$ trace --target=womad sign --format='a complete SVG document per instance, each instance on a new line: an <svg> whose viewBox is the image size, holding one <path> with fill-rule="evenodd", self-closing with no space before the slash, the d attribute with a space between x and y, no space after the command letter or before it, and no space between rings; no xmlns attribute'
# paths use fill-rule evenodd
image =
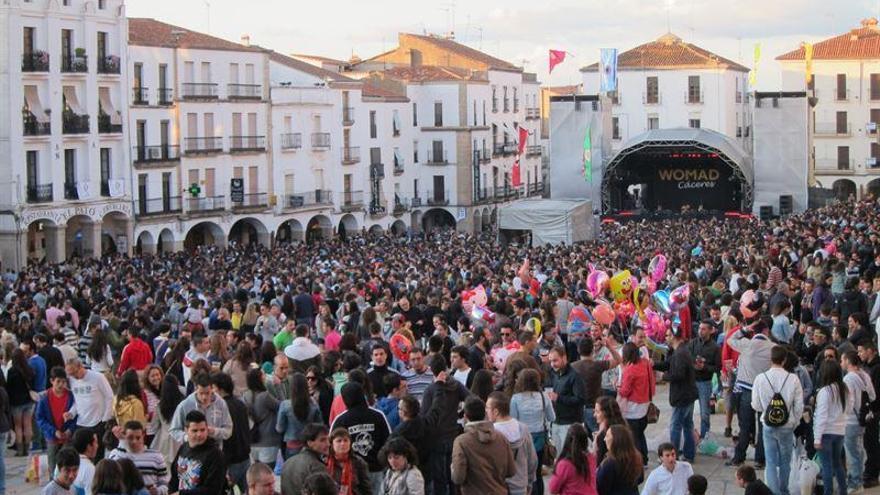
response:
<svg viewBox="0 0 880 495"><path fill-rule="evenodd" d="M718 169L696 169L674 168L668 168L666 169L658 169L658 177L660 181L677 183L677 189L714 189L722 175Z"/></svg>
<svg viewBox="0 0 880 495"><path fill-rule="evenodd" d="M651 186L654 204L659 205L666 209L678 209L682 205L702 206L707 209L713 209L724 210L736 207L733 197L735 183L730 180L732 171L728 168L709 166L704 167L696 166L690 167L677 165L656 168L655 182Z"/></svg>

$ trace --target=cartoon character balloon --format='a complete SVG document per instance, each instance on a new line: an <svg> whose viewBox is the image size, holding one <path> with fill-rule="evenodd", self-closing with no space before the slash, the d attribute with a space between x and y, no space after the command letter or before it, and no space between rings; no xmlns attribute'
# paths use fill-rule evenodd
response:
<svg viewBox="0 0 880 495"><path fill-rule="evenodd" d="M650 262L648 270L649 272L650 278L655 284L663 279L666 273L667 259L663 254L655 255Z"/></svg>
<svg viewBox="0 0 880 495"><path fill-rule="evenodd" d="M593 319L592 315L582 306L575 306L570 312L568 316L568 332L570 336L584 333L589 329L590 323Z"/></svg>
<svg viewBox="0 0 880 495"><path fill-rule="evenodd" d="M683 306L687 304L689 297L689 284L684 284L674 289L670 294L670 306L673 312L677 312Z"/></svg>
<svg viewBox="0 0 880 495"><path fill-rule="evenodd" d="M536 338L541 336L542 330L542 324L540 319L533 317L527 320L525 327L527 330L531 330L534 334Z"/></svg>
<svg viewBox="0 0 880 495"><path fill-rule="evenodd" d="M590 271L587 278L587 290L594 299L600 297L604 292L609 281L608 274L602 270L596 270L594 266L591 264L589 265Z"/></svg>
<svg viewBox="0 0 880 495"><path fill-rule="evenodd" d="M624 270L615 274L609 281L610 286L614 300L617 301L621 301L630 298L634 287L633 278L629 270Z"/></svg>
<svg viewBox="0 0 880 495"><path fill-rule="evenodd" d="M409 359L409 353L412 348L412 343L403 335L399 333L395 333L389 341L392 353L396 358L403 362L407 363Z"/></svg>
<svg viewBox="0 0 880 495"><path fill-rule="evenodd" d="M466 290L461 292L462 306L466 313L471 313L474 306L480 307L486 305L488 300L484 285L480 285L474 289Z"/></svg>

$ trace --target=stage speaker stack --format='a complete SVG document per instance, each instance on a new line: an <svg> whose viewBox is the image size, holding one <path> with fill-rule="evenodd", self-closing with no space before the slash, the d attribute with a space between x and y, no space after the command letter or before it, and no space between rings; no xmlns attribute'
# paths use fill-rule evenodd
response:
<svg viewBox="0 0 880 495"><path fill-rule="evenodd" d="M781 216L789 215L793 213L793 195L779 195L779 212Z"/></svg>
<svg viewBox="0 0 880 495"><path fill-rule="evenodd" d="M773 215L773 209L772 205L764 205L759 208L759 214L760 220L764 221L768 221L772 219Z"/></svg>

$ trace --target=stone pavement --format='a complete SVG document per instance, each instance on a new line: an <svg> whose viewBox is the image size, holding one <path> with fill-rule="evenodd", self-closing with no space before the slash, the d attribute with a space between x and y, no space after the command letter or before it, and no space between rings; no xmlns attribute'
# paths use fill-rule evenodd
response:
<svg viewBox="0 0 880 495"><path fill-rule="evenodd" d="M744 491L737 486L734 477L735 469L724 465L725 460L719 457L713 457L698 454L693 467L695 472L704 476L709 480L709 488L707 493L714 495L740 494ZM668 440L668 422L671 415L671 409L668 403L668 385L662 384L657 387L656 402L661 411L660 421L656 424L649 426L646 433L650 451L656 452L656 447L661 443ZM6 465L7 473L7 495L37 495L41 492L36 485L25 483L26 458L10 457L7 449ZM720 414L712 415L712 431L720 436L724 428L724 416ZM658 465L656 453L650 453L649 470ZM730 439L718 438L723 447L733 447ZM880 495L880 487L864 491L865 494ZM695 425L699 426L699 405L695 409ZM734 431L737 432L736 424L734 420ZM759 475L763 476L763 471L759 471Z"/></svg>

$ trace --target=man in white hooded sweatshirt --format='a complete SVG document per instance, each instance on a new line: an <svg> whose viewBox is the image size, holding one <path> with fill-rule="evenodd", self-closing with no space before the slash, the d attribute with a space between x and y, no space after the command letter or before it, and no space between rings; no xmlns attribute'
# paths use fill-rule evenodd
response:
<svg viewBox="0 0 880 495"><path fill-rule="evenodd" d="M863 393L867 395L867 399L872 403L876 398L875 389L870 376L860 366L861 362L856 351L847 351L841 357L841 366L845 372L844 381L848 389L848 393L852 398L853 405L847 413L844 445L846 456L847 488L852 493L859 493L863 488L863 478L865 455L863 440L865 433L865 428L860 422L860 413L863 400Z"/></svg>
<svg viewBox="0 0 880 495"><path fill-rule="evenodd" d="M538 464L537 456L528 427L523 423L510 416L510 401L503 392L493 392L488 398L486 405L486 418L494 424L495 430L503 435L508 441L513 454L515 467L515 474L506 480L510 495L527 495L536 479Z"/></svg>

